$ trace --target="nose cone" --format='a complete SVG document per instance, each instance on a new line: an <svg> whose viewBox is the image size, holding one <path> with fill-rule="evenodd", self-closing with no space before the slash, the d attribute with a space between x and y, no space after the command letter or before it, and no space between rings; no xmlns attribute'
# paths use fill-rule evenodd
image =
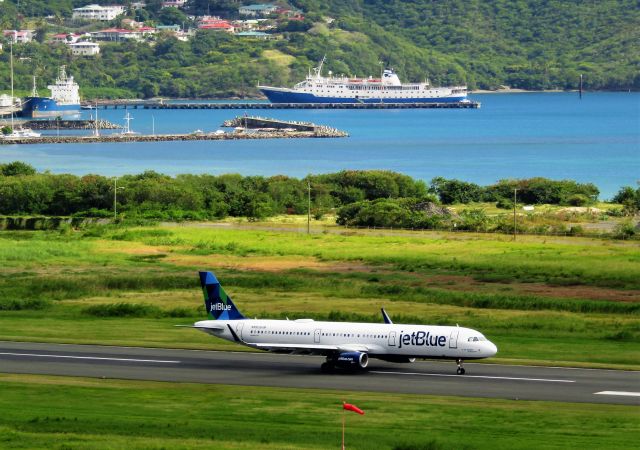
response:
<svg viewBox="0 0 640 450"><path fill-rule="evenodd" d="M487 341L486 346L487 353L487 357L491 357L496 355L498 350L497 349L496 345L489 341Z"/></svg>

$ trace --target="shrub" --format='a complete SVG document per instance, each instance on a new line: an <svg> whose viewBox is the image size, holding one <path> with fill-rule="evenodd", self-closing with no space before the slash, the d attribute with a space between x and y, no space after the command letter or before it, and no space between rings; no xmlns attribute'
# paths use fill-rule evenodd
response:
<svg viewBox="0 0 640 450"><path fill-rule="evenodd" d="M572 206L585 206L591 203L591 201L586 195L582 194L575 194L571 196L567 199L567 203Z"/></svg>
<svg viewBox="0 0 640 450"><path fill-rule="evenodd" d="M618 224L615 228L613 232L613 236L618 239L627 239L633 237L636 233L636 229L631 221L626 221Z"/></svg>
<svg viewBox="0 0 640 450"><path fill-rule="evenodd" d="M584 230L582 226L578 225L574 225L569 229L568 234L573 236L582 235L584 234Z"/></svg>
<svg viewBox="0 0 640 450"><path fill-rule="evenodd" d="M502 209L513 209L514 204L511 200L503 198L501 198L496 202L496 207Z"/></svg>
<svg viewBox="0 0 640 450"><path fill-rule="evenodd" d="M83 310L84 313L98 317L139 317L160 316L161 310L157 307L151 305L141 304L135 304L120 302L120 303L101 305L96 305L88 307Z"/></svg>

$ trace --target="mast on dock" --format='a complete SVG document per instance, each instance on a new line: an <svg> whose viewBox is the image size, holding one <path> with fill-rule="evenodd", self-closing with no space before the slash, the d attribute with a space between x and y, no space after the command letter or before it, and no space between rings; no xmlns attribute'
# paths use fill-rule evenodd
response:
<svg viewBox="0 0 640 450"><path fill-rule="evenodd" d="M13 42L14 41L10 40L10 77L11 99L11 128L13 133L14 127L14 114L13 109L15 105L14 92L14 80L13 57L13 51L12 53Z"/></svg>
<svg viewBox="0 0 640 450"><path fill-rule="evenodd" d="M37 89L36 81L36 77L35 75L31 78L33 78L33 85L31 95L33 97L39 97Z"/></svg>

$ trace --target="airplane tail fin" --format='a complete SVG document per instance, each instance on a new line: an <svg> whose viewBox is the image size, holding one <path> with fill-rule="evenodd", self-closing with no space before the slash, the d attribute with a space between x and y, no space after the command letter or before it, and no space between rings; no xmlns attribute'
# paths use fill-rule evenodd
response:
<svg viewBox="0 0 640 450"><path fill-rule="evenodd" d="M212 272L199 272L200 280L203 291L207 312L210 319L219 320L240 320L245 318L239 311L231 299L226 293L220 283Z"/></svg>

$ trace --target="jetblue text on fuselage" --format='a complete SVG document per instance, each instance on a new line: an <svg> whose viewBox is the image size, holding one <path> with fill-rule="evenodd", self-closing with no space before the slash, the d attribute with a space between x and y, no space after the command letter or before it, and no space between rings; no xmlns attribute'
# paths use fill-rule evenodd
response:
<svg viewBox="0 0 640 450"><path fill-rule="evenodd" d="M444 336L431 335L430 332L419 331L408 334L404 334L401 330L399 338L399 347L412 345L415 346L437 346L444 347L446 344L446 337Z"/></svg>

